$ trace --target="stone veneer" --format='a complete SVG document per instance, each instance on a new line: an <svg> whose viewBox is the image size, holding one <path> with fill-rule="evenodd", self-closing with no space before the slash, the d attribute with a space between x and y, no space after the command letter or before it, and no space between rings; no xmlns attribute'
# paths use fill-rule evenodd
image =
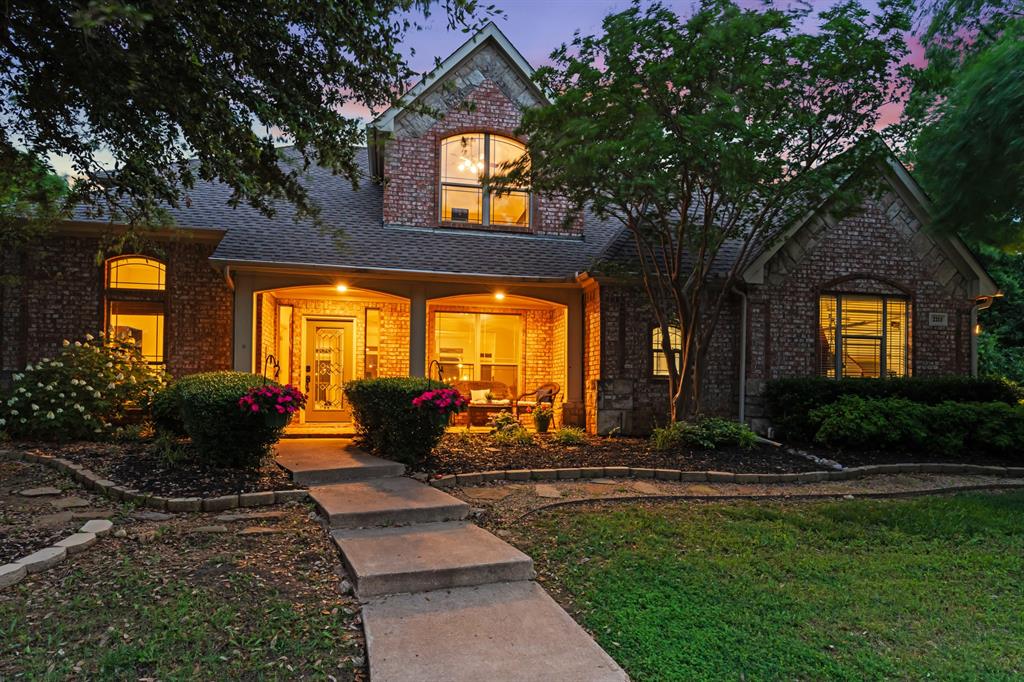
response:
<svg viewBox="0 0 1024 682"><path fill-rule="evenodd" d="M4 380L30 362L55 354L64 339L78 339L102 330L104 323L104 266L96 261L103 245L97 237L58 234L46 235L27 252L8 251L0 256L0 380ZM168 371L175 376L217 369L228 369L231 365L231 291L208 261L215 245L182 234L172 241L156 241L148 254L166 263L165 357Z"/></svg>

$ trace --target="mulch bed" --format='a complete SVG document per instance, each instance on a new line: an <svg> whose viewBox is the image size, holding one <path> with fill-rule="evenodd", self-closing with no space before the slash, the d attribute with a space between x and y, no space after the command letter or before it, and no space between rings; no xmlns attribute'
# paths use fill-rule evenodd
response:
<svg viewBox="0 0 1024 682"><path fill-rule="evenodd" d="M747 451L738 448L714 451L687 450L657 451L652 449L646 439L622 437L610 438L588 436L585 444L574 446L558 445L547 434L534 434L534 444L526 446L512 445L495 445L488 434L447 433L424 464L423 470L432 474L448 474L492 470L589 467L606 466L629 466L641 468L669 468L687 470L716 470L740 473L788 473L821 470L821 466L805 458L788 453L784 448L761 445Z"/></svg>
<svg viewBox="0 0 1024 682"><path fill-rule="evenodd" d="M204 497L297 488L285 471L269 457L258 469L235 469L212 466L194 457L170 461L149 440L135 443L118 444L100 443L79 443L38 446L40 450L82 465L103 476L120 484L146 492L169 497Z"/></svg>
<svg viewBox="0 0 1024 682"><path fill-rule="evenodd" d="M810 454L834 460L846 467L902 463L948 463L1019 467L1024 465L1024 454L1015 456L980 453L965 453L954 455L940 455L924 453L880 451L830 451L817 448L802 448Z"/></svg>

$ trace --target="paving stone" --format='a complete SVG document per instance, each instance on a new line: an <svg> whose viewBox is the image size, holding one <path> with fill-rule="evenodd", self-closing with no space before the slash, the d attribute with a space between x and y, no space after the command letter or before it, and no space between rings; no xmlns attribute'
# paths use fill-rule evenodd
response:
<svg viewBox="0 0 1024 682"><path fill-rule="evenodd" d="M561 491L555 486L548 484L536 484L534 487L534 491L537 496L544 498L551 498L555 499L563 497Z"/></svg>
<svg viewBox="0 0 1024 682"><path fill-rule="evenodd" d="M680 471L680 481L707 481L707 473L704 471Z"/></svg>
<svg viewBox="0 0 1024 682"><path fill-rule="evenodd" d="M729 472L707 471L707 481L726 482L731 482L735 480L735 474Z"/></svg>
<svg viewBox="0 0 1024 682"><path fill-rule="evenodd" d="M38 573L58 564L66 558L67 552L66 548L50 546L19 559L14 562L23 565L28 573Z"/></svg>
<svg viewBox="0 0 1024 682"><path fill-rule="evenodd" d="M155 495L149 495L145 501L145 505L147 508L159 511L165 511L167 508L167 498Z"/></svg>
<svg viewBox="0 0 1024 682"><path fill-rule="evenodd" d="M192 497L188 498L171 498L167 500L167 510L171 512L197 512L201 510L202 504L202 499L198 497Z"/></svg>
<svg viewBox="0 0 1024 682"><path fill-rule="evenodd" d="M605 471L605 476L616 478L630 477L630 468L623 466L621 467L604 467Z"/></svg>
<svg viewBox="0 0 1024 682"><path fill-rule="evenodd" d="M629 487L633 490L641 494L650 495L654 495L661 494L661 489L656 485L640 481L629 483Z"/></svg>
<svg viewBox="0 0 1024 682"><path fill-rule="evenodd" d="M31 488L19 491L19 495L26 497L30 497L53 496L63 494L60 489L50 486L43 486L41 487Z"/></svg>
<svg viewBox="0 0 1024 682"><path fill-rule="evenodd" d="M110 490L117 485L116 482L108 479L99 479L96 484L98 489L105 494L109 494Z"/></svg>
<svg viewBox="0 0 1024 682"><path fill-rule="evenodd" d="M172 515L163 512L142 510L140 511L135 511L131 514L133 518L144 521L164 521L172 519Z"/></svg>
<svg viewBox="0 0 1024 682"><path fill-rule="evenodd" d="M531 478L533 471L526 469L520 469L516 470L510 470L504 473L507 480L519 481L528 480Z"/></svg>
<svg viewBox="0 0 1024 682"><path fill-rule="evenodd" d="M680 480L680 471L675 469L659 469L661 468L655 470L655 479L664 480L676 481Z"/></svg>
<svg viewBox="0 0 1024 682"><path fill-rule="evenodd" d="M461 682L528 680L578 682L620 682L628 679L623 671L563 609L533 581L519 581L410 594L371 598L362 609L371 679L378 682L403 680Z"/></svg>
<svg viewBox="0 0 1024 682"><path fill-rule="evenodd" d="M757 483L761 481L761 474L743 473L734 474L735 483L748 484Z"/></svg>
<svg viewBox="0 0 1024 682"><path fill-rule="evenodd" d="M631 468L630 471L632 476L639 478L655 478L655 469L651 468Z"/></svg>
<svg viewBox="0 0 1024 682"><path fill-rule="evenodd" d="M604 467L584 467L580 469L580 474L581 478L599 478L604 476Z"/></svg>
<svg viewBox="0 0 1024 682"><path fill-rule="evenodd" d="M78 497L67 497L49 501L55 508L63 509L76 508L83 507L87 507L91 505L91 501Z"/></svg>
<svg viewBox="0 0 1024 682"><path fill-rule="evenodd" d="M486 471L481 473L485 482L497 481L506 479L506 471Z"/></svg>
<svg viewBox="0 0 1024 682"><path fill-rule="evenodd" d="M44 528L51 528L60 526L72 520L73 516L72 512L58 512L34 517L31 522L33 527Z"/></svg>
<svg viewBox="0 0 1024 682"><path fill-rule="evenodd" d="M0 566L0 589L8 587L17 583L27 575L27 571L25 565L14 563Z"/></svg>
<svg viewBox="0 0 1024 682"><path fill-rule="evenodd" d="M275 498L275 503L279 504L284 503L305 501L308 497L308 491L301 489L294 489L292 490L278 490L274 492Z"/></svg>
<svg viewBox="0 0 1024 682"><path fill-rule="evenodd" d="M54 546L63 547L70 556L81 552L97 542L97 534L90 532L80 532L71 535L55 543Z"/></svg>
<svg viewBox="0 0 1024 682"><path fill-rule="evenodd" d="M239 499L237 495L228 495L230 496L209 497L204 499L202 505L203 511L212 512L238 508Z"/></svg>
<svg viewBox="0 0 1024 682"><path fill-rule="evenodd" d="M88 533L93 533L98 536L102 536L110 532L113 526L111 521L104 519L94 519L86 522L81 528L79 532Z"/></svg>
<svg viewBox="0 0 1024 682"><path fill-rule="evenodd" d="M220 515L216 517L217 521L225 522L248 521L256 520L277 519L286 516L286 512L282 511L272 510L273 511L253 512L240 512Z"/></svg>
<svg viewBox="0 0 1024 682"><path fill-rule="evenodd" d="M597 484L588 481L579 485L578 489L586 495L602 497L614 493L614 490L605 484Z"/></svg>
<svg viewBox="0 0 1024 682"><path fill-rule="evenodd" d="M222 525L211 525L209 526L202 526L192 529L191 533L226 533L230 531L226 526Z"/></svg>
<svg viewBox="0 0 1024 682"><path fill-rule="evenodd" d="M556 480L558 477L558 472L554 469L534 469L529 471L529 478L536 480ZM516 480L526 480L521 478L520 478Z"/></svg>
<svg viewBox="0 0 1024 682"><path fill-rule="evenodd" d="M618 485L621 483L613 479L607 478L596 478L590 482L597 485L602 485L606 486L613 485Z"/></svg>
<svg viewBox="0 0 1024 682"><path fill-rule="evenodd" d="M579 468L560 468L555 470L559 480L571 480L580 478L581 473Z"/></svg>
<svg viewBox="0 0 1024 682"><path fill-rule="evenodd" d="M474 500L500 501L509 495L511 491L503 487L492 487L488 488L475 488L471 490L467 490L464 494Z"/></svg>

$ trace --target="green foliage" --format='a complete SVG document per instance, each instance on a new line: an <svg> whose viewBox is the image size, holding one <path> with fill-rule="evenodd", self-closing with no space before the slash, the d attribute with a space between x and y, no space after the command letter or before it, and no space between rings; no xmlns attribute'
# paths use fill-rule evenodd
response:
<svg viewBox="0 0 1024 682"><path fill-rule="evenodd" d="M164 385L165 375L162 370L150 364L142 357L140 349L129 339L111 339L100 333L99 339L89 335L82 341L66 342L56 357L28 365L23 372L14 374L11 389L0 403L0 430L5 430L14 438L67 441L72 440L96 440L110 438L124 428L132 410L146 410L154 396Z"/></svg>
<svg viewBox="0 0 1024 682"><path fill-rule="evenodd" d="M67 183L35 158L21 150L3 144L0 135L0 250L7 252L32 243L56 220L64 214L64 200L68 191ZM13 284L12 278L0 275L0 286Z"/></svg>
<svg viewBox="0 0 1024 682"><path fill-rule="evenodd" d="M972 453L1024 455L1024 407L999 402L975 403L946 401L938 404L924 404L900 398L867 399L847 394L835 402L810 411L810 420L817 428L815 439L818 443L841 449L871 449L924 452L949 456L963 455L968 456Z"/></svg>
<svg viewBox="0 0 1024 682"><path fill-rule="evenodd" d="M685 447L712 450L735 446L748 449L755 445L757 437L746 425L720 418L710 417L692 421L671 422L667 427L653 429L650 440L652 446L656 451L672 450Z"/></svg>
<svg viewBox="0 0 1024 682"><path fill-rule="evenodd" d="M516 423L494 431L492 435L493 442L497 445L502 446L528 446L533 444L533 436L520 424Z"/></svg>
<svg viewBox="0 0 1024 682"><path fill-rule="evenodd" d="M839 3L811 18L809 2L745 9L728 0L701 0L690 17L683 19L662 4L638 4L605 18L600 35L580 36L551 54L552 65L537 69L537 82L555 96L551 105L524 111L520 132L528 139L529 159L503 169L505 177L491 179L496 188L529 182L535 191L562 194L578 209L623 222L638 247L633 275L643 271L654 317L663 330L676 323L683 331L679 373L671 362L668 386L672 420L699 411L699 396L686 386L700 386L701 364L732 282L760 243L828 197L830 210L838 214L863 201L869 174L856 172L885 151L874 140L880 108L896 99L899 89L892 70L907 52L903 33L910 28L910 0L885 1L874 15L856 1ZM741 263L711 290L707 284L724 243L739 250Z"/></svg>
<svg viewBox="0 0 1024 682"><path fill-rule="evenodd" d="M583 428L567 426L563 426L556 431L552 437L553 441L561 445L581 445L586 443L586 434Z"/></svg>
<svg viewBox="0 0 1024 682"><path fill-rule="evenodd" d="M399 47L410 28L419 28L418 14L428 13L435 0L378 0L374 2L308 3L287 0L150 2L54 0L41 4L33 0L12 0L4 6L4 36L0 50L0 151L22 146L33 161L64 155L89 182L75 183L74 198L123 215L130 224L166 221L162 206L183 204L196 181L218 180L231 189L232 203L247 203L270 215L279 199L292 203L299 215L317 215L318 210L300 179L313 161L354 183L360 180L354 152L365 138L361 122L342 113L351 101L381 110L415 77ZM450 28L468 29L476 24L476 0L441 0ZM109 156L117 170L117 187L111 188L101 163ZM283 140L294 143L294 151L284 158L274 146Z"/></svg>
<svg viewBox="0 0 1024 682"><path fill-rule="evenodd" d="M1019 386L1000 378L976 378L961 376L944 377L872 379L854 378L835 380L822 377L791 378L771 380L767 383L765 396L769 416L780 437L796 442L809 442L818 429L809 417L812 410L835 402L843 396L849 395L867 398L901 398L918 403L933 404L946 401L979 402L1002 402L1015 405L1023 396Z"/></svg>
<svg viewBox="0 0 1024 682"><path fill-rule="evenodd" d="M503 410L492 417L490 423L493 432L498 432L510 428L518 427L520 425L518 419L508 410Z"/></svg>
<svg viewBox="0 0 1024 682"><path fill-rule="evenodd" d="M174 435L186 435L186 431L182 411L180 382L171 382L155 395L150 408L151 418L156 429Z"/></svg>
<svg viewBox="0 0 1024 682"><path fill-rule="evenodd" d="M513 526L515 544L533 557L548 586L571 602L581 623L635 680L832 680L933 679L1014 680L1024 668L1020 615L1024 609L1020 577L1024 572L1024 491L891 500L845 500L818 502L671 503L572 508L529 516Z"/></svg>
<svg viewBox="0 0 1024 682"><path fill-rule="evenodd" d="M344 391L352 409L357 428L357 437L361 444L374 454L398 460L412 467L418 467L430 454L445 432L449 419L447 414L441 415L433 410L415 407L412 402L426 391L439 388L438 382L416 377L358 379L345 384Z"/></svg>
<svg viewBox="0 0 1024 682"><path fill-rule="evenodd" d="M261 465L271 446L279 439L282 428L268 425L261 416L240 408L239 401L251 387L264 385L265 378L255 374L226 371L220 371L185 376L176 382L184 426L199 456L215 465L233 467L257 467Z"/></svg>
<svg viewBox="0 0 1024 682"><path fill-rule="evenodd" d="M547 403L541 403L534 407L532 411L532 419L538 433L546 433L554 417L554 411L553 406Z"/></svg>

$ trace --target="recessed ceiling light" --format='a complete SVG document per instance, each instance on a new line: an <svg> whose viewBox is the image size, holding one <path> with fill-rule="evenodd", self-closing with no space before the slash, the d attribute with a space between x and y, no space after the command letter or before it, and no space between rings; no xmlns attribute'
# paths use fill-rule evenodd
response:
<svg viewBox="0 0 1024 682"><path fill-rule="evenodd" d="M506 293L498 291L500 292L495 292L494 297L496 300L501 301L505 299L505 294Z"/></svg>
<svg viewBox="0 0 1024 682"><path fill-rule="evenodd" d="M336 284L336 289L339 293L343 293L347 291L348 289L347 285L342 284L338 284L337 286Z"/></svg>

